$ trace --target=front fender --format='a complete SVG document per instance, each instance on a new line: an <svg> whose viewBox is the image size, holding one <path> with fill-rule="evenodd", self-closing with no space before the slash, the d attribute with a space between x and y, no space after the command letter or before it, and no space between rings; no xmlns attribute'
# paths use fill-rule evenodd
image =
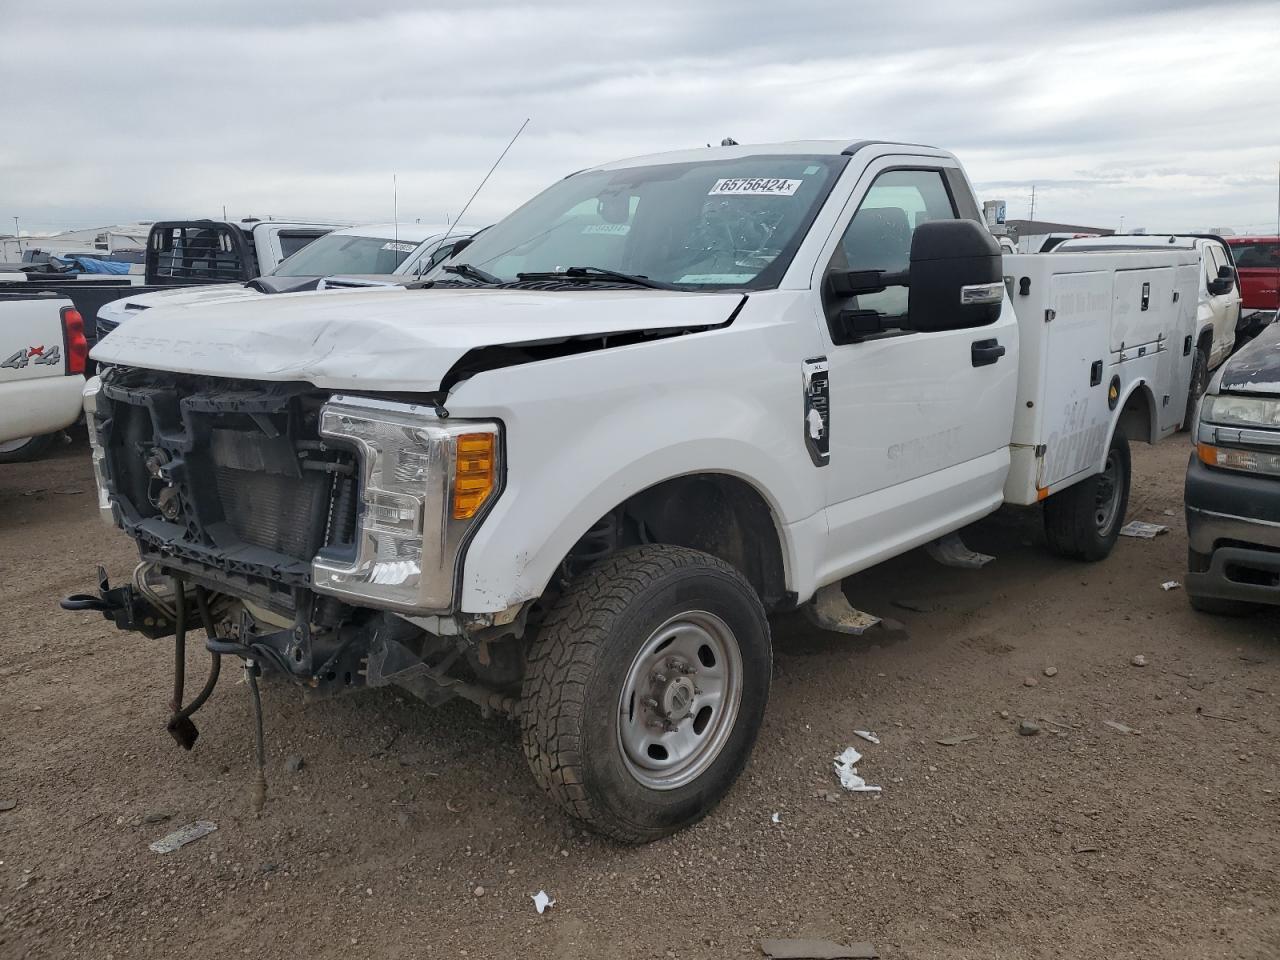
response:
<svg viewBox="0 0 1280 960"><path fill-rule="evenodd" d="M506 487L469 546L463 566L460 609L466 613L495 612L540 595L570 549L599 518L631 496L669 478L699 473L730 474L757 489L772 512L789 580L798 552L788 529L822 513L825 478L804 447L801 359L814 354L795 325L782 323L754 324L740 316L731 327L504 368L478 375L457 388L447 405L454 416L496 418L504 424L507 472Z"/></svg>

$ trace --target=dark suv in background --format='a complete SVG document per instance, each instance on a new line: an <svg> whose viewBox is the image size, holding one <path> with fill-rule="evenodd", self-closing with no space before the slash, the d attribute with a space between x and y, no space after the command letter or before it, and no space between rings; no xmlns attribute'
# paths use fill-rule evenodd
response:
<svg viewBox="0 0 1280 960"><path fill-rule="evenodd" d="M1201 402L1195 427L1195 448L1186 475L1185 504L1189 546L1189 571L1185 582L1189 599L1195 609L1211 613L1240 614L1251 612L1261 604L1280 604L1280 325L1272 324L1227 361L1213 378Z"/></svg>

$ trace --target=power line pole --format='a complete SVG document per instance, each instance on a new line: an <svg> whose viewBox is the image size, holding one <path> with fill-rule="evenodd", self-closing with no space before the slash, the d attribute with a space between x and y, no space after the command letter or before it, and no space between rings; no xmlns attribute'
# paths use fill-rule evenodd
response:
<svg viewBox="0 0 1280 960"><path fill-rule="evenodd" d="M17 242L19 258L21 258L22 252L22 244L19 226L19 217L14 216L15 230L15 237Z"/></svg>
<svg viewBox="0 0 1280 960"><path fill-rule="evenodd" d="M1035 198L1036 186L1034 183L1031 190L1029 220L1030 221L1035 221Z"/></svg>

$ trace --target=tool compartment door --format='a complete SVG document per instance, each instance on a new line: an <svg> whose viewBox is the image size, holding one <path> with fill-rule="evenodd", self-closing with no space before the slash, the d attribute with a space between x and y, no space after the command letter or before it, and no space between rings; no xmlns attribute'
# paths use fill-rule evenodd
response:
<svg viewBox="0 0 1280 960"><path fill-rule="evenodd" d="M1044 452L1038 486L1044 489L1076 476L1095 473L1106 443L1110 419L1106 385L1110 376L1108 342L1113 306L1113 270L1056 274L1050 280L1052 317L1046 324L1046 364L1042 397Z"/></svg>
<svg viewBox="0 0 1280 960"><path fill-rule="evenodd" d="M1175 279L1175 267L1119 269L1115 274L1113 317L1111 333L1111 351L1116 352L1129 352L1168 337Z"/></svg>
<svg viewBox="0 0 1280 960"><path fill-rule="evenodd" d="M1159 382L1155 395L1160 398L1160 431L1162 436L1175 431L1181 423L1186 410L1194 359L1193 347L1198 303L1199 265L1194 262L1175 267L1174 288L1177 298L1169 305L1168 334L1160 359L1158 376Z"/></svg>

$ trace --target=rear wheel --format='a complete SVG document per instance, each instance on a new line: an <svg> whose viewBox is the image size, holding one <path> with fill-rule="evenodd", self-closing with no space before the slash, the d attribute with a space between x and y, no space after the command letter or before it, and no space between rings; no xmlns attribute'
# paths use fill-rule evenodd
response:
<svg viewBox="0 0 1280 960"><path fill-rule="evenodd" d="M1089 562L1104 559L1113 548L1124 520L1129 493L1131 468L1128 440L1118 427L1113 436L1102 471L1048 498L1044 504L1044 520L1046 535L1050 548L1061 556Z"/></svg>
<svg viewBox="0 0 1280 960"><path fill-rule="evenodd" d="M1203 348L1197 348L1194 355L1191 380L1188 395L1186 408L1180 430L1184 432L1193 428L1199 400L1207 387L1209 374L1207 354Z"/></svg>
<svg viewBox="0 0 1280 960"><path fill-rule="evenodd" d="M648 842L698 821L723 797L745 767L761 724L770 685L771 651L767 619L754 589L736 569L710 555L682 547L651 545L622 550L581 575L558 600L530 651L523 691L521 718L524 748L536 780L564 810L598 832L625 843Z"/></svg>
<svg viewBox="0 0 1280 960"><path fill-rule="evenodd" d="M37 459L44 455L53 445L57 439L58 433L38 436L18 438L0 443L0 464L7 463L25 462Z"/></svg>

